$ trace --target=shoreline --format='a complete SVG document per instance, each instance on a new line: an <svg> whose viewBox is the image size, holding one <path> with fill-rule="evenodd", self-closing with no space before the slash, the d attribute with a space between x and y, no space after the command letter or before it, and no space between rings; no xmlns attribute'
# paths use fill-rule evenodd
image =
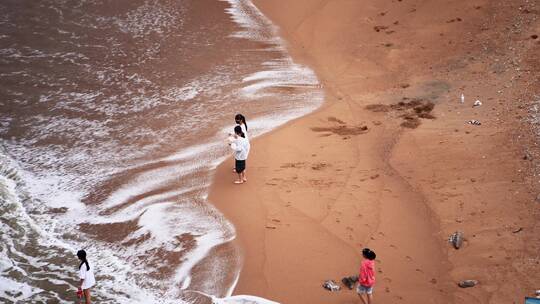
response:
<svg viewBox="0 0 540 304"><path fill-rule="evenodd" d="M359 265L361 248L368 245L378 254L375 296L377 302L421 303L430 298L430 303L504 303L521 298L534 290L535 274L522 278L524 271L536 270L538 266L527 264L537 245L530 245L537 231L534 196L530 170L536 163L525 163L520 159L523 147L533 142L535 136L518 131L526 124L518 115L525 116L532 99L507 104L500 102L504 98L517 99L525 83L514 82L504 94L493 92L493 87L504 87L508 79L528 76L509 68L486 76L481 71L495 69L487 59L508 59L514 54L478 51L483 41L465 42L470 37L491 38L502 50L512 39L498 37L506 25L522 17L516 9L524 3L509 4L480 2L463 7L456 3L383 3L360 12L361 3L337 5L335 1L297 2L285 13L276 5L262 0L254 3L280 28L294 59L313 68L325 88L326 100L319 109L253 140L248 167L248 184L234 185L228 159L218 167L208 200L235 225L244 261L235 294L250 294L285 303L356 303L354 291L331 293L321 287L322 281L355 274ZM388 107L415 99L434 103L433 119L417 119L421 124L414 129L400 127L410 110ZM455 251L445 240L455 230L464 231L466 238L464 248ZM458 289L455 283L463 279L479 279L481 285L471 289ZM500 23L483 30L482 23L498 11ZM533 56L534 40L521 46L523 59ZM477 127L463 123L469 119L488 121ZM471 109L471 99L483 99L483 106ZM365 110L371 104L387 105L376 112ZM466 94L466 105L459 105L459 94ZM513 201L518 201L522 209L513 210ZM513 273L512 282L500 276ZM464 30L470 30L468 37L460 37ZM444 4L449 10L441 11L438 6ZM537 71L533 61L528 68ZM427 28L441 33L426 33ZM512 256L520 257L509 265ZM446 49L449 41L455 49ZM522 136L514 141L515 133ZM528 85L535 80L529 76Z"/></svg>

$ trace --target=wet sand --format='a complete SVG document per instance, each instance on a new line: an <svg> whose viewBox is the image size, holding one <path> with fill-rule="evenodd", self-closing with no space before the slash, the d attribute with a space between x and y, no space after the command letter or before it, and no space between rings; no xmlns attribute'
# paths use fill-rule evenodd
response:
<svg viewBox="0 0 540 304"><path fill-rule="evenodd" d="M540 287L539 232L540 207L537 201L537 124L532 123L538 98L540 67L538 55L539 7L527 1L380 1L293 1L286 10L274 2L261 0L254 2L281 30L295 59L314 68L325 88L326 102L318 111L252 141L252 151L247 163L249 183L234 186L230 159L218 168L209 198L235 225L244 263L235 294L253 294L283 303L358 303L358 299L353 291L328 292L320 286L325 279L336 279L357 273L361 248L368 246L377 253L376 303L520 303ZM464 246L457 251L446 241L455 230L465 234ZM481 282L473 288L461 289L455 283L465 279L474 279ZM467 124L468 120L478 120L482 125ZM482 102L482 106L472 107L476 99ZM465 103L460 103L460 94L465 95Z"/></svg>

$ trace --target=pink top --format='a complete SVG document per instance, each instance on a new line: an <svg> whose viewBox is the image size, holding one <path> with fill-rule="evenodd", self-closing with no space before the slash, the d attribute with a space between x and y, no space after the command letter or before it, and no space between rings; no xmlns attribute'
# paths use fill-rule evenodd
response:
<svg viewBox="0 0 540 304"><path fill-rule="evenodd" d="M373 286L375 282L375 278L374 261L365 259L361 263L360 271L359 276L359 282L362 286L369 287Z"/></svg>

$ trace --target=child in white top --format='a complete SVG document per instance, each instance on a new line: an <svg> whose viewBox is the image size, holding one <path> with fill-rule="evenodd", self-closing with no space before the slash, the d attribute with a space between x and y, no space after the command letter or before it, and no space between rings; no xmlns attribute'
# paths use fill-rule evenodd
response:
<svg viewBox="0 0 540 304"><path fill-rule="evenodd" d="M247 131L248 129L245 116L239 113L235 115L235 121L236 125L234 126L240 126L244 135L244 138L248 140L248 133ZM229 133L229 142L235 141L234 134ZM233 172L236 173L236 163L235 166L233 168Z"/></svg>
<svg viewBox="0 0 540 304"><path fill-rule="evenodd" d="M77 252L77 256L81 262L79 266L79 274L80 284L79 291L82 291L85 298L85 303L90 304L91 302L90 288L95 285L95 280L93 270L90 266L86 258L86 253L84 250L80 250Z"/></svg>
<svg viewBox="0 0 540 304"><path fill-rule="evenodd" d="M250 149L250 142L246 139L241 127L237 125L234 129L235 134L234 137L235 139L229 144L234 152L235 160L235 170L238 175L238 180L233 183L237 184L241 184L248 181L245 174L246 162Z"/></svg>

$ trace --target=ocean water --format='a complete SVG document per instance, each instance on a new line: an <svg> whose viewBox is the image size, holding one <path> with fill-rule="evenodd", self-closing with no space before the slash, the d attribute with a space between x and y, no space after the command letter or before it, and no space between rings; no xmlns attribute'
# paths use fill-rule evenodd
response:
<svg viewBox="0 0 540 304"><path fill-rule="evenodd" d="M0 303L73 303L77 284L77 249L86 249L98 281L92 297L104 303L273 303L255 296L231 296L241 268L238 251L230 241L235 238L234 228L206 198L215 168L230 154L223 142L233 126L235 113L247 115L251 138L314 110L322 103L323 93L314 72L291 59L274 25L248 0L119 0L115 1L25 0L0 2Z"/></svg>

